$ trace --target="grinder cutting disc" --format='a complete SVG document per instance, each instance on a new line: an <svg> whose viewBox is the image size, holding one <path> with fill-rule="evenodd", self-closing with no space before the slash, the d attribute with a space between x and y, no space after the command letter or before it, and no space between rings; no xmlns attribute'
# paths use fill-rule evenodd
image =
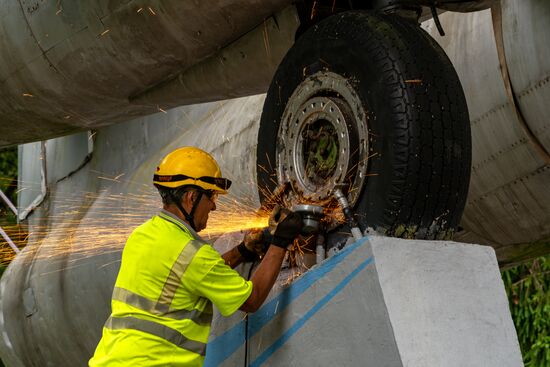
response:
<svg viewBox="0 0 550 367"><path fill-rule="evenodd" d="M323 207L315 205L300 204L292 206L292 211L299 213L302 217L304 226L302 230L302 234L309 235L315 233L319 231L319 226L320 220L323 215Z"/></svg>

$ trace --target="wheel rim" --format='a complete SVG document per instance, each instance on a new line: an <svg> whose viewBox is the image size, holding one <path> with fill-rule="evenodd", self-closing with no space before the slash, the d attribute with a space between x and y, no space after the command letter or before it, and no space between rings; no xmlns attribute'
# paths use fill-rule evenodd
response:
<svg viewBox="0 0 550 367"><path fill-rule="evenodd" d="M279 128L276 150L278 182L291 182L293 190L289 195L291 202L313 202L323 204L332 199L332 192L337 187L342 187L347 194L350 204L354 205L357 201L366 177L368 144L366 115L361 100L348 80L334 72L317 72L306 79L297 87L287 103Z"/></svg>

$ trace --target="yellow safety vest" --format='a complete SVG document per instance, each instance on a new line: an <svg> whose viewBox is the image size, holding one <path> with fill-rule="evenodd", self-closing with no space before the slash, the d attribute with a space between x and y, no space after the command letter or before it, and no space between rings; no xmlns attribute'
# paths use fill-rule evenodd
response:
<svg viewBox="0 0 550 367"><path fill-rule="evenodd" d="M235 271L226 265L220 255L181 220L172 214L164 210L136 229L129 238L123 251L121 266L113 292L112 301L112 312L103 329L103 335L89 364L90 367L109 366L202 366L212 318L212 301L223 316L233 314L246 300L252 291L252 283L244 279Z"/></svg>

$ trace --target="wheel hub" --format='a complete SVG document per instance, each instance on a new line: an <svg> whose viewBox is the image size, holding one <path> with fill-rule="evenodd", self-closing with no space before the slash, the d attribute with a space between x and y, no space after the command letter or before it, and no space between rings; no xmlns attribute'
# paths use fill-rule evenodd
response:
<svg viewBox="0 0 550 367"><path fill-rule="evenodd" d="M307 201L321 204L330 200L333 191L337 186L344 185L350 202L355 204L364 181L366 169L367 129L364 110L357 95L347 80L337 74L329 72L318 72L307 79L298 86L287 104L279 130L277 149L278 182L290 181L293 189L291 201Z"/></svg>

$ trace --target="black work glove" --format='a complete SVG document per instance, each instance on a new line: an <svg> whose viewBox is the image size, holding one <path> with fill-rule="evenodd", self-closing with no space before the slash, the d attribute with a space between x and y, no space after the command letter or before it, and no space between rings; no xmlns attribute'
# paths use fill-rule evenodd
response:
<svg viewBox="0 0 550 367"><path fill-rule="evenodd" d="M269 219L269 233L273 236L271 243L282 248L286 248L300 233L303 226L303 221L301 215L290 210L276 205L272 212Z"/></svg>

